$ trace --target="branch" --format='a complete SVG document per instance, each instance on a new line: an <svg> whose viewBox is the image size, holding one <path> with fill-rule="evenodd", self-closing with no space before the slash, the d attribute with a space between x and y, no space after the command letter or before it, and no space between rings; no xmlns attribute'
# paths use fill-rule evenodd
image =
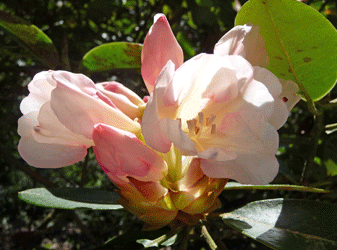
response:
<svg viewBox="0 0 337 250"><path fill-rule="evenodd" d="M324 130L324 125L323 123L324 119L324 115L322 111L320 110L318 115L316 115L315 120L314 126L312 130L312 138L311 147L309 151L309 156L304 166L302 173L301 180L301 184L305 186L308 182L307 177L308 179L308 173L310 169L314 166L314 159L316 155L318 147L319 139L321 134Z"/></svg>

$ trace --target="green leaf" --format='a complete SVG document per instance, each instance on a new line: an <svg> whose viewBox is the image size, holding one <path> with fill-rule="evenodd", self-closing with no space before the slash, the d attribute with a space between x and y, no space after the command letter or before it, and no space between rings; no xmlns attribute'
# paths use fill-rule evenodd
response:
<svg viewBox="0 0 337 250"><path fill-rule="evenodd" d="M235 21L235 25L242 25L250 22L254 25L258 25L266 44L266 48L270 62L268 69L280 78L294 80L300 87L302 96L308 95L315 101L319 100L331 90L335 84L337 77L337 31L333 26L326 18L313 8L295 0L250 0L242 7L237 16Z"/></svg>
<svg viewBox="0 0 337 250"><path fill-rule="evenodd" d="M324 162L324 163L326 167L327 171L327 175L330 176L336 176L337 174L337 164L331 159L329 159Z"/></svg>
<svg viewBox="0 0 337 250"><path fill-rule="evenodd" d="M184 32L178 32L177 37L176 35L177 40L181 46L183 50L188 56L189 57L191 57L195 55L195 50L193 46L189 40L183 33Z"/></svg>
<svg viewBox="0 0 337 250"><path fill-rule="evenodd" d="M44 64L50 68L54 69L58 66L59 62L58 57L58 53L51 39L41 30L35 26L20 18L0 10L0 27L1 27L8 32L18 41L20 45L26 48Z"/></svg>
<svg viewBox="0 0 337 250"><path fill-rule="evenodd" d="M39 206L54 208L65 209L84 209L107 210L114 210L123 208L121 205L117 204L117 200L119 197L116 193L103 190L90 189L84 188L35 188L19 192L19 198L29 203Z"/></svg>
<svg viewBox="0 0 337 250"><path fill-rule="evenodd" d="M337 206L331 204L314 201L291 199L272 199L253 202L241 208L228 213L222 214L221 216L225 224L262 243L273 249L284 250L294 249L298 250L319 249L329 250L337 249Z"/></svg>
<svg viewBox="0 0 337 250"><path fill-rule="evenodd" d="M98 46L89 51L83 58L82 63L85 68L92 72L97 72L106 71L117 68L141 68L141 55L142 45L140 44L124 42L112 42L114 43L109 43Z"/></svg>
<svg viewBox="0 0 337 250"><path fill-rule="evenodd" d="M252 185L242 184L234 182L228 182L225 187L224 190L279 190L298 191L302 192L323 193L327 193L331 192L323 189L322 189L305 186L289 185L274 184L266 185Z"/></svg>

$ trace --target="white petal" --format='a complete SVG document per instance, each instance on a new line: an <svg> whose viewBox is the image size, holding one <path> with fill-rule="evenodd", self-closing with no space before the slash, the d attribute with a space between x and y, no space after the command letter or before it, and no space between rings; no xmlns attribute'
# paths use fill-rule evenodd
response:
<svg viewBox="0 0 337 250"><path fill-rule="evenodd" d="M38 122L37 119L38 115L38 111L34 111L29 113L28 113L20 117L18 121L18 134L21 136L30 136L35 126L38 126Z"/></svg>
<svg viewBox="0 0 337 250"><path fill-rule="evenodd" d="M197 155L197 151L195 147L194 143L188 136L181 128L181 121L179 120L172 120L168 118L165 118L160 121L160 126L161 130L166 137L167 138L171 141L180 152L185 155Z"/></svg>
<svg viewBox="0 0 337 250"><path fill-rule="evenodd" d="M221 56L232 55L236 54L237 55L242 55L242 52L244 48L242 44L242 42L246 34L246 33L250 31L252 26L241 26L241 25L233 28L224 35L216 44L214 48L214 54L220 55Z"/></svg>
<svg viewBox="0 0 337 250"><path fill-rule="evenodd" d="M222 123L219 127L219 132L213 138L214 141L213 144L220 148L234 151L235 152L247 152L266 153L275 154L278 148L278 134L275 128L267 122L263 121L263 117L257 117L252 114L251 115L248 110L246 112L232 113L226 115L223 119Z"/></svg>
<svg viewBox="0 0 337 250"><path fill-rule="evenodd" d="M205 160L201 160L201 167L204 173L208 176L214 178L228 178L233 179L241 183L245 184L249 184L262 185L270 183L274 179L278 172L279 165L277 160L275 156L266 154L244 153L246 154L241 154L235 159L231 161L221 162L222 163L211 161Z"/></svg>
<svg viewBox="0 0 337 250"><path fill-rule="evenodd" d="M158 77L156 87L153 93L152 93L144 111L142 122L142 131L146 144L158 151L165 153L169 151L171 146L171 142L167 139L161 130L160 126L160 122L161 118L160 115L164 115L163 113L159 113L159 109L163 109L164 105L164 96L166 96L166 104L173 103L175 102L175 97L173 93L169 90L169 86L171 82L175 71L173 62L169 61L163 69Z"/></svg>
<svg viewBox="0 0 337 250"><path fill-rule="evenodd" d="M89 147L94 145L92 140L86 138L82 135L74 133L65 127L57 118L50 106L50 102L46 102L41 108L38 117L38 126L35 126L33 130L34 131L33 135L35 139L39 142L44 143L52 143L74 145L81 145Z"/></svg>
<svg viewBox="0 0 337 250"><path fill-rule="evenodd" d="M256 66L254 68L254 79L258 81L263 83L268 89L268 90L275 99L279 97L282 91L282 86L279 80L273 73L268 70L267 69Z"/></svg>
<svg viewBox="0 0 337 250"><path fill-rule="evenodd" d="M87 138L92 139L93 126L98 123L102 123L116 127L127 131L138 132L140 128L139 124L128 117L119 110L112 107L97 97L93 97L85 93L64 85L58 84L58 86L52 91L51 106L58 119L70 130L77 134L81 134Z"/></svg>
<svg viewBox="0 0 337 250"><path fill-rule="evenodd" d="M20 105L20 109L23 114L26 114L33 111L38 111L43 104L50 100L50 97L52 89L54 89L56 85L55 81L51 78L52 71L44 71L35 75L31 82L28 84L28 88L30 93L28 96L23 99Z"/></svg>
<svg viewBox="0 0 337 250"><path fill-rule="evenodd" d="M286 104L279 98L276 100L275 100L273 113L268 122L274 127L278 130L280 128L285 124L287 120L289 115L289 111Z"/></svg>
<svg viewBox="0 0 337 250"><path fill-rule="evenodd" d="M198 155L200 158L212 160L217 161L227 161L235 159L237 156L237 154L233 151L225 151L219 148L210 148L208 149L198 153Z"/></svg>
<svg viewBox="0 0 337 250"><path fill-rule="evenodd" d="M87 152L87 148L83 146L77 146L56 144L40 143L34 140L33 136L24 136L19 140L18 150L22 158L30 165L39 168L58 168L68 166L73 164L81 160L86 156Z"/></svg>

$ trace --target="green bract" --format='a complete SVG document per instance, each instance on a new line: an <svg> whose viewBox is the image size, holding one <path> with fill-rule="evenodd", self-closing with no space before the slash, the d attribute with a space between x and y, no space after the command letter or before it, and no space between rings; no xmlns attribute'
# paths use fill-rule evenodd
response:
<svg viewBox="0 0 337 250"><path fill-rule="evenodd" d="M331 90L335 84L337 77L337 31L329 21L316 10L302 3L295 0L250 0L242 7L237 16L235 21L235 25L242 25L249 22L260 27L261 34L264 38L270 62L268 67L277 77L285 79L290 79L297 83L300 87L302 96L306 99L310 98L315 101L319 100Z"/></svg>

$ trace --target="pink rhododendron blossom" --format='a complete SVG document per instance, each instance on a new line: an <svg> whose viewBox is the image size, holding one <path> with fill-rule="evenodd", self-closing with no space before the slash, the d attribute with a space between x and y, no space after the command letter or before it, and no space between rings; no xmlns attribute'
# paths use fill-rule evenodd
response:
<svg viewBox="0 0 337 250"><path fill-rule="evenodd" d="M170 59L174 64L177 69L183 62L183 52L174 35L166 18L164 14L157 14L154 18L154 23L146 36L143 46L141 57L142 64L141 69L143 79L150 94L154 88L155 82L160 72L165 65Z"/></svg>
<svg viewBox="0 0 337 250"><path fill-rule="evenodd" d="M201 54L184 63L176 72L173 63L169 62L158 77L155 89L145 109L142 124L143 135L147 144L158 151L167 152L172 144L184 155L196 155L208 161L201 161L201 167L206 175L215 178L233 178L243 183L268 183L277 175L278 165L275 155L278 147L278 135L276 129L268 122L273 115L275 99L273 95L278 96L282 92L280 81L268 70L259 71L260 81L254 78L254 69L249 62L240 56L225 56ZM226 167L227 162L231 162L232 167L236 165L245 166L247 175L240 175L242 168L234 168L228 171ZM257 160L249 161L250 157ZM288 115L285 111L284 116Z"/></svg>
<svg viewBox="0 0 337 250"><path fill-rule="evenodd" d="M260 184L269 182L277 175L278 165L275 155L278 147L278 136L277 131L286 121L290 110L299 100L297 85L290 81L282 81L265 68L269 62L264 40L259 31L259 27L248 24L241 26L237 26L224 35L215 46L214 55L203 54L195 57L181 65L172 60L165 65L156 79L155 88L148 101L142 121L142 130L146 143L153 148L161 152L168 152L172 144L184 155L195 155L202 158L201 167L205 174L211 177L226 178L232 178L244 183L253 183ZM149 46L143 51L142 56L150 59L152 55L159 55ZM166 54L163 58L167 61L173 54ZM157 37L153 36L152 44L156 44Z"/></svg>
<svg viewBox="0 0 337 250"><path fill-rule="evenodd" d="M138 123L132 120L115 107L111 100L99 91L91 80L85 76L64 71L45 71L37 74L29 84L28 87L30 93L28 97L24 98L20 106L23 115L19 120L18 132L21 137L18 148L21 156L32 166L44 168L53 168L62 167L74 164L84 158L88 148L94 145L92 138L93 126L97 123L101 122L124 129L131 131L139 131L140 127Z"/></svg>

